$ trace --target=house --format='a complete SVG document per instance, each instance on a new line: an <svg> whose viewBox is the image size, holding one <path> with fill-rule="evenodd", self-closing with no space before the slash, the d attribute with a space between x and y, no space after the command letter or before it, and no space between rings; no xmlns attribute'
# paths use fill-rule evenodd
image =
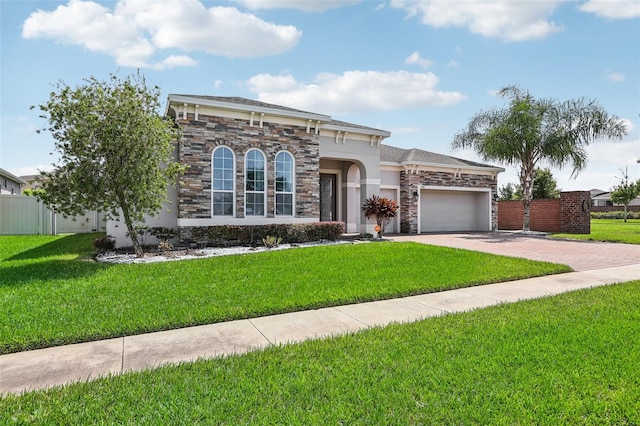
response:
<svg viewBox="0 0 640 426"><path fill-rule="evenodd" d="M605 207L622 206L622 204L614 203L611 200L611 193L601 190L593 189L590 191L591 195L591 205L594 207ZM627 206L640 206L640 197L637 197L631 201Z"/></svg>
<svg viewBox="0 0 640 426"><path fill-rule="evenodd" d="M291 224L324 221L343 221L348 233L372 233L376 222L365 220L360 208L367 197L381 195L399 201L399 217L385 228L387 233L401 232L410 233L441 231L491 231L497 228L497 176L504 169L416 149L405 150L384 144L391 132L333 119L329 116L237 97L174 95L168 97L166 112L180 128L180 139L175 150L178 162L189 166L175 187L170 188L168 210L146 222L148 226L177 227L187 232L192 227L223 225ZM126 233L122 226L110 221L106 230L119 241Z"/></svg>
<svg viewBox="0 0 640 426"><path fill-rule="evenodd" d="M0 169L0 195L20 195L22 186L26 185L26 182L22 179L1 168Z"/></svg>

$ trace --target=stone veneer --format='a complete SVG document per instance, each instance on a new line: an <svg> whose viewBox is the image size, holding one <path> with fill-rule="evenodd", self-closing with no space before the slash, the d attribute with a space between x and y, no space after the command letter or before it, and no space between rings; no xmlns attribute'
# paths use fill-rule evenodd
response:
<svg viewBox="0 0 640 426"><path fill-rule="evenodd" d="M420 186L464 187L475 188L491 188L491 195L497 193L497 177L486 175L467 174L463 173L456 177L454 173L448 172L422 171L415 173L408 173L403 170L400 174L400 185L401 189L400 202L403 208L401 210L401 233L407 233L414 234L418 232L418 220L419 198L413 195L414 192L418 192ZM496 230L498 225L497 204L492 195L491 200L492 205L491 210L491 216L492 230Z"/></svg>
<svg viewBox="0 0 640 426"><path fill-rule="evenodd" d="M181 130L181 141L178 152L178 162L190 166L181 177L178 193L178 217L194 219L199 218L211 218L211 166L213 150L218 146L227 146L234 152L236 159L236 212L235 217L244 218L244 167L245 155L250 148L258 148L265 154L267 170L267 199L266 209L267 217L275 217L275 157L278 152L285 150L290 152L295 160L295 218L319 218L319 143L318 136L302 127L264 122L261 128L256 122L252 127L248 120L210 116L199 114L197 122L193 114L188 114L186 120L182 119L176 121Z"/></svg>

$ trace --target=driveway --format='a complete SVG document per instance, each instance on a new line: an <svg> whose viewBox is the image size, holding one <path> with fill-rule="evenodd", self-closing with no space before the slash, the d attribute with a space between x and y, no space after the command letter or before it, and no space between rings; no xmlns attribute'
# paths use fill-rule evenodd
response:
<svg viewBox="0 0 640 426"><path fill-rule="evenodd" d="M463 233L441 234L399 235L389 237L396 241L412 241L420 243L466 249L501 255L565 264L570 266L576 271L584 271L637 264L640 269L640 245L571 240L561 240L535 235L526 235L521 233L497 231L489 233Z"/></svg>

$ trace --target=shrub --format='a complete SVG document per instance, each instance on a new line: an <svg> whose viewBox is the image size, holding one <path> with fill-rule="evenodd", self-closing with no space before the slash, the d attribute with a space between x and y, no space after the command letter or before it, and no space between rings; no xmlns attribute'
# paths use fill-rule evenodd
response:
<svg viewBox="0 0 640 426"><path fill-rule="evenodd" d="M93 240L93 244L94 248L100 252L102 252L115 249L116 244L115 240L112 236L108 235L104 235Z"/></svg>
<svg viewBox="0 0 640 426"><path fill-rule="evenodd" d="M615 211L597 212L591 212L591 219L624 219L624 211L620 210L613 210ZM630 211L626 214L628 219L640 219L640 212L634 212Z"/></svg>
<svg viewBox="0 0 640 426"><path fill-rule="evenodd" d="M344 222L315 222L317 223L294 224L277 224L242 226L228 225L190 228L190 237L186 239L200 246L213 246L254 245L264 244L264 240L273 237L284 243L301 243L325 240L337 240L345 231Z"/></svg>
<svg viewBox="0 0 640 426"><path fill-rule="evenodd" d="M282 242L282 238L269 235L269 236L266 237L262 239L264 246L268 248L273 248L278 247L281 243Z"/></svg>
<svg viewBox="0 0 640 426"><path fill-rule="evenodd" d="M158 246L158 250L161 251L169 251L173 249L173 245L167 241L165 240L163 240L159 242Z"/></svg>
<svg viewBox="0 0 640 426"><path fill-rule="evenodd" d="M361 209L364 213L366 218L368 219L373 215L376 219L377 226L376 231L379 238L382 238L386 226L392 218L396 217L398 209L398 206L395 201L387 199L386 197L381 197L374 195L370 198L366 199Z"/></svg>
<svg viewBox="0 0 640 426"><path fill-rule="evenodd" d="M173 228L165 227L153 227L148 229L148 233L156 238L161 242L167 242L171 240L176 237L177 237L178 233L177 229Z"/></svg>

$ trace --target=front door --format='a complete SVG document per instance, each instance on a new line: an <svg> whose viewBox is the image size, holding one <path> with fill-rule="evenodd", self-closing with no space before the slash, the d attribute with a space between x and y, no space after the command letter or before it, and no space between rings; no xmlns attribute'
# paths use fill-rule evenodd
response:
<svg viewBox="0 0 640 426"><path fill-rule="evenodd" d="M320 221L336 221L336 174L320 174Z"/></svg>

